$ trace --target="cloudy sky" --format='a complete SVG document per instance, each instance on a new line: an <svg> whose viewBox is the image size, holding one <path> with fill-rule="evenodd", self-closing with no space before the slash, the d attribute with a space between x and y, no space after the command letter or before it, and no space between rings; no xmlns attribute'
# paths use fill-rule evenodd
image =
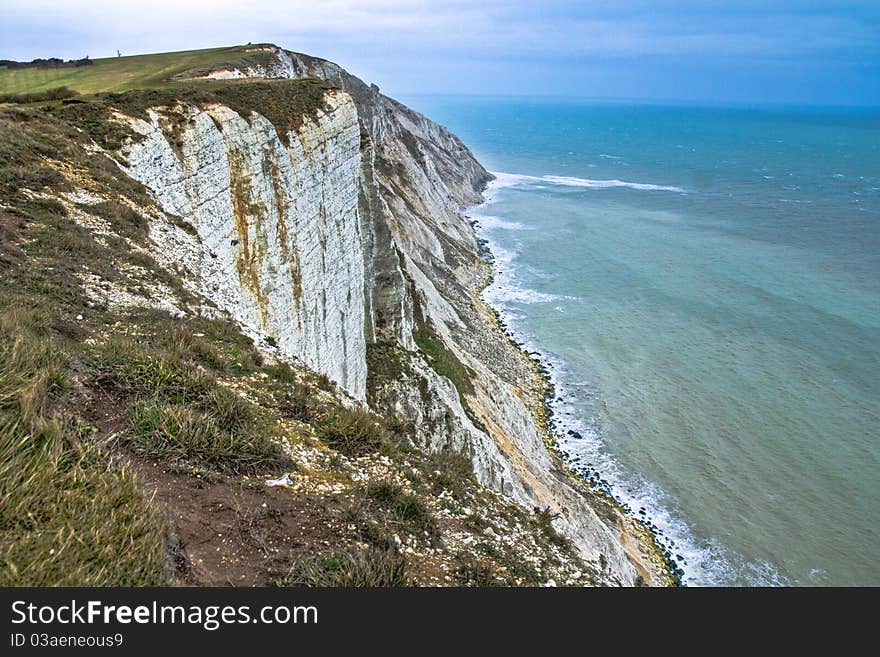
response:
<svg viewBox="0 0 880 657"><path fill-rule="evenodd" d="M548 0L531 2L487 0L150 0L0 0L0 58L23 59L52 56L70 58L131 54L267 41L336 61L391 94L430 93L474 93L581 96L659 100L880 105L880 0Z"/></svg>

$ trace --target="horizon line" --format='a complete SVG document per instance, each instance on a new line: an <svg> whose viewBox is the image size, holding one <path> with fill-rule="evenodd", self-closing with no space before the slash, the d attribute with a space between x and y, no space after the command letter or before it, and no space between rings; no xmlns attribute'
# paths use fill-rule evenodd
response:
<svg viewBox="0 0 880 657"><path fill-rule="evenodd" d="M574 100L613 104L631 104L677 106L690 106L708 108L729 108L752 109L770 108L779 109L828 109L851 110L871 110L880 112L880 104L819 103L806 101L738 100L687 99L659 97L626 97L579 94L504 93L485 93L455 92L391 91L395 97L453 97Z"/></svg>

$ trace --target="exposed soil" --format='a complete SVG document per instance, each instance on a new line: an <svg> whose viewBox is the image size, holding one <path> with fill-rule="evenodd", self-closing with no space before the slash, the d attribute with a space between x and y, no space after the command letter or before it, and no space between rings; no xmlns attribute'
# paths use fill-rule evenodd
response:
<svg viewBox="0 0 880 657"><path fill-rule="evenodd" d="M330 501L318 497L295 495L283 488L269 488L257 479L251 487L239 481L207 481L198 476L169 471L166 464L142 460L135 457L131 461L143 484L165 515L172 531L170 550L175 564L177 577L185 584L215 586L267 586L287 575L293 562L298 558L311 556L338 544L339 536L331 527Z"/></svg>
<svg viewBox="0 0 880 657"><path fill-rule="evenodd" d="M135 472L143 486L145 498L152 499L166 519L169 529L169 557L173 564L177 583L187 585L220 586L267 586L286 576L295 560L343 547L349 542L333 517L333 509L340 503L335 498L298 494L282 487L274 488L265 486L265 479L277 477L280 473L268 472L250 479L189 472L172 464L145 458L117 442L114 448L117 457ZM116 389L90 387L84 393L84 416L99 429L97 439L104 440L125 430L127 423L124 400Z"/></svg>

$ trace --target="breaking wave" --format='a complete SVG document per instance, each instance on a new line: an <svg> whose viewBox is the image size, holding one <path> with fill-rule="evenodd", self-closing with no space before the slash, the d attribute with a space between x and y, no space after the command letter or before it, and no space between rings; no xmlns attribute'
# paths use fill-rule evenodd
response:
<svg viewBox="0 0 880 657"><path fill-rule="evenodd" d="M682 187L624 181L616 179L604 180L599 180L576 177L551 175L535 176L522 174L499 172L492 172L496 179L489 183L489 191L518 186L553 185L593 189L624 188L646 191L663 191L685 193Z"/></svg>

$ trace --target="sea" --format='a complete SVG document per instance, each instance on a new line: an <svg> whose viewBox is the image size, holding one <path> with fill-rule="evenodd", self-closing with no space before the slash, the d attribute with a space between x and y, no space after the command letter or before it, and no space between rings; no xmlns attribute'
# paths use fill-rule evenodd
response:
<svg viewBox="0 0 880 657"><path fill-rule="evenodd" d="M682 569L685 585L745 586L778 585L880 585L880 110L802 107L734 107L658 105L566 98L410 96L401 100L457 133L494 176L483 205L466 210L494 255L497 276L483 297L500 311L517 338L542 355L556 386L555 414L560 444L575 470L598 473L617 498L650 526Z"/></svg>

